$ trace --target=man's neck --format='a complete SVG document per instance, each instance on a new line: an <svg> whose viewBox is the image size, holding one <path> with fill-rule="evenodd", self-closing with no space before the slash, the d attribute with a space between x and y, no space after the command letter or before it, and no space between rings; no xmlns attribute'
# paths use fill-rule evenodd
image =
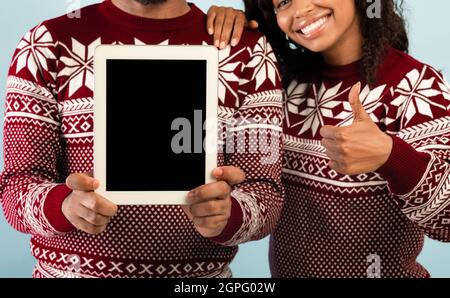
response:
<svg viewBox="0 0 450 298"><path fill-rule="evenodd" d="M122 10L130 14L142 17L154 19L166 19L175 18L183 15L189 12L190 8L186 1L187 0L168 0L162 3L156 4L143 5L137 1L131 0L111 0L113 4Z"/></svg>

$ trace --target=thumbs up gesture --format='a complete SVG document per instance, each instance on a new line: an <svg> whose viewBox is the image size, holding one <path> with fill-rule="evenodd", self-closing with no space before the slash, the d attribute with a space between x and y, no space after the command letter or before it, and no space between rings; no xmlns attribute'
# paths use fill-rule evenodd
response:
<svg viewBox="0 0 450 298"><path fill-rule="evenodd" d="M327 156L330 158L329 167L342 174L353 175L372 172L375 171L385 164L391 154L393 141L391 137L380 130L378 126L374 123L369 115L360 101L359 96L362 84L358 83L352 87L349 96L349 102L352 108L354 119L351 125L344 127L323 126L320 131L322 138L321 142L326 151Z"/></svg>

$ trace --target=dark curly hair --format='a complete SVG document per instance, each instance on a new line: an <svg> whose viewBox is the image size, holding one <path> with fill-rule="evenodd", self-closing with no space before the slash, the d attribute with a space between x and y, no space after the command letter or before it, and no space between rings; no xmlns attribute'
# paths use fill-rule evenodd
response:
<svg viewBox="0 0 450 298"><path fill-rule="evenodd" d="M361 0L355 0L356 9L359 19L360 29L363 37L362 62L362 66L361 73L369 84L376 83L378 66L384 57L386 45L407 53L409 45L405 21L402 14L403 8L403 1L387 0L381 0L381 18L369 18L367 15L368 8L373 3ZM292 42L286 39L286 35L278 26L272 0L244 0L247 18L250 20L256 20L259 24L259 30L266 35L278 57L283 75L283 82L285 86L293 79L304 79L309 80L313 72L318 70L322 62L322 55L308 50L299 46L295 49L291 49Z"/></svg>

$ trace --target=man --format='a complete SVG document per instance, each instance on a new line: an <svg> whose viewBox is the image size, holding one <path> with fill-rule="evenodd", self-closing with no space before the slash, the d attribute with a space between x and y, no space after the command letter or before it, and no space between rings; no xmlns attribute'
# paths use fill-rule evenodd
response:
<svg viewBox="0 0 450 298"><path fill-rule="evenodd" d="M212 173L217 182L197 187L189 195L190 206L118 206L94 192L102 182L90 177L93 167L93 54L99 44L184 44L199 45L213 44L212 38L205 30L206 16L194 5L182 0L108 0L79 10L80 18L61 17L44 22L27 33L18 46L10 67L7 87L4 138L5 167L1 177L1 200L6 219L15 229L32 235L31 252L38 261L33 277L230 277L231 273L228 266L237 252L237 244L262 238L273 231L281 210L283 193L280 181L281 163L281 86L274 55L265 38L259 34L246 32L239 46L221 50L219 60L219 127L221 132L219 160L220 167ZM255 150L254 135L270 137L269 151ZM188 174L190 169L174 169ZM123 104L133 104L133 99L128 99ZM153 117L164 111L155 111Z"/></svg>

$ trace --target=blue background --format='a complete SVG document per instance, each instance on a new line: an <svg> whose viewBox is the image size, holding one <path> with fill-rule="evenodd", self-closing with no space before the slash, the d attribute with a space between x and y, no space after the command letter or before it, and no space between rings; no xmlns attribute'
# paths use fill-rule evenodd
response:
<svg viewBox="0 0 450 298"><path fill-rule="evenodd" d="M450 0L407 0L406 5L406 15L408 20L411 45L411 53L415 58L432 65L443 71L448 79L450 72L450 20L447 15L450 10ZM82 7L100 1L88 0L73 1L67 0L15 0L13 1L2 1L0 12L0 97L4 99L7 72L11 57L16 46L21 37L31 28L46 19L65 14L68 8L73 8L73 3L80 2ZM17 232L10 227L5 220L2 212L0 212L0 277L30 277L35 262L29 252L29 236ZM268 259L268 238L260 241L242 245L238 254L231 266L235 277L269 277ZM419 259L424 266L428 269L433 277L450 277L450 245L441 243L427 239L424 249ZM242 7L242 0L190 0L206 11L211 4L233 6L238 8ZM4 114L4 103L3 100L0 104L0 115ZM0 166L3 170L3 161L1 157Z"/></svg>

